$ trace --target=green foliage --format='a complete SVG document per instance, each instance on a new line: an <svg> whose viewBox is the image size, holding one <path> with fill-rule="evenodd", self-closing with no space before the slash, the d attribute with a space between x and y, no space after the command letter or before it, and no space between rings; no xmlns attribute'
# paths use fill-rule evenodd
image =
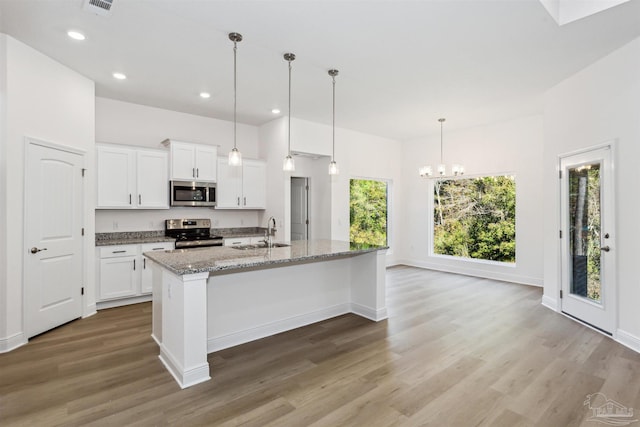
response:
<svg viewBox="0 0 640 427"><path fill-rule="evenodd" d="M356 243L362 244L387 245L387 184L383 181L350 179L350 241Z"/></svg>
<svg viewBox="0 0 640 427"><path fill-rule="evenodd" d="M600 244L601 240L600 231L601 225L600 196L600 164L593 164L570 169L569 180L570 239L570 249L573 256L586 257L586 278L583 271L577 268L573 272L573 288L576 293L594 300L600 301L600 289L601 255Z"/></svg>
<svg viewBox="0 0 640 427"><path fill-rule="evenodd" d="M503 176L491 176L487 177L436 181L434 188L434 252L438 254L505 262L515 262L515 181L513 177Z"/></svg>

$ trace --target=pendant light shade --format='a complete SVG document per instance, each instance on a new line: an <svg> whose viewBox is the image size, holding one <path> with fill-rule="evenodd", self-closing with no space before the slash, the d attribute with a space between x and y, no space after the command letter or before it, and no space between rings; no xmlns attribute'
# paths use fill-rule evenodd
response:
<svg viewBox="0 0 640 427"><path fill-rule="evenodd" d="M327 72L332 78L333 97L332 120L332 158L328 169L329 175L338 175L339 171L337 163L335 160L335 78L339 73L339 71L335 69L332 69Z"/></svg>
<svg viewBox="0 0 640 427"><path fill-rule="evenodd" d="M234 145L233 149L229 152L228 163L231 166L242 166L242 156L240 152L237 148L237 121L236 117L237 113L237 65L236 61L237 49L237 43L242 41L242 35L234 32L229 34L229 39L233 41L234 73L234 103L233 136L233 141Z"/></svg>
<svg viewBox="0 0 640 427"><path fill-rule="evenodd" d="M291 73L292 67L291 63L295 58L295 54L291 53L284 54L284 58L288 63L288 118L288 150L287 155L284 159L283 164L283 171L287 172L291 172L295 171L295 165L294 160L291 155Z"/></svg>
<svg viewBox="0 0 640 427"><path fill-rule="evenodd" d="M447 175L446 171L446 167L443 161L443 124L446 120L445 118L441 118L437 120L439 121L441 130L440 135L440 162L437 166L436 170L438 176L443 177ZM431 166L424 166L419 169L419 175L424 178L430 178L433 174L433 170ZM464 174L464 167L459 164L453 164L452 168L452 172L453 176L458 176Z"/></svg>

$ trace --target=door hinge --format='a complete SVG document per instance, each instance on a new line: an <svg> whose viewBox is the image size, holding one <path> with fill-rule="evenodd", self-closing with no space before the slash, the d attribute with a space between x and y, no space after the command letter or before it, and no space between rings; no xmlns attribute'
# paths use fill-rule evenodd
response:
<svg viewBox="0 0 640 427"><path fill-rule="evenodd" d="M309 186L307 185L305 186L305 190L309 191L307 190L309 190Z"/></svg>
<svg viewBox="0 0 640 427"><path fill-rule="evenodd" d="M306 226L307 225L309 224L309 220L307 218L305 221Z"/></svg>
<svg viewBox="0 0 640 427"><path fill-rule="evenodd" d="M562 179L562 170L559 170L559 179Z"/></svg>
<svg viewBox="0 0 640 427"><path fill-rule="evenodd" d="M81 287L81 295L84 295L84 287Z"/></svg>
<svg viewBox="0 0 640 427"><path fill-rule="evenodd" d="M564 291L560 290L560 297L562 300L563 296L563 292Z"/></svg>
<svg viewBox="0 0 640 427"><path fill-rule="evenodd" d="M83 227L81 230L81 236L84 236L85 234L85 230Z"/></svg>
<svg viewBox="0 0 640 427"><path fill-rule="evenodd" d="M559 230L559 238L562 238L562 230Z"/></svg>
<svg viewBox="0 0 640 427"><path fill-rule="evenodd" d="M82 177L85 177L85 173L86 169L84 168L82 168L81 171Z"/></svg>

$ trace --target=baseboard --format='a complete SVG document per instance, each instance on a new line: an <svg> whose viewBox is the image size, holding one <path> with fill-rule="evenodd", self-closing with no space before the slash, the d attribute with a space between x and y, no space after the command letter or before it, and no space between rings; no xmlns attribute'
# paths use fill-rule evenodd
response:
<svg viewBox="0 0 640 427"><path fill-rule="evenodd" d="M552 298L546 295L543 295L541 302L542 305L554 311L558 311L558 303L557 299Z"/></svg>
<svg viewBox="0 0 640 427"><path fill-rule="evenodd" d="M504 281L532 286L543 287L543 279L539 278L524 276L517 274L497 272L474 268L467 266L457 266L441 264L442 263L426 262L421 260L409 259L401 259L396 261L396 265L403 265L420 268L470 276L495 280ZM512 269L514 268L506 265L505 269ZM501 267L497 265L495 267Z"/></svg>
<svg viewBox="0 0 640 427"><path fill-rule="evenodd" d="M376 310L353 302L350 304L351 308L351 312L355 314L373 321L380 321L388 318L386 308Z"/></svg>
<svg viewBox="0 0 640 427"><path fill-rule="evenodd" d="M210 380L211 378L209 374L209 367L208 362L185 371L181 366L161 344L159 358L166 368L171 374L182 389Z"/></svg>
<svg viewBox="0 0 640 427"><path fill-rule="evenodd" d="M86 318L94 315L98 313L97 312L96 303L93 303L86 306L86 309L82 316L82 318Z"/></svg>
<svg viewBox="0 0 640 427"><path fill-rule="evenodd" d="M618 328L616 332L615 340L621 344L639 353L640 353L640 338L628 332L624 331Z"/></svg>
<svg viewBox="0 0 640 427"><path fill-rule="evenodd" d="M154 341L155 341L160 347L161 343L157 337L152 332L151 336Z"/></svg>
<svg viewBox="0 0 640 427"><path fill-rule="evenodd" d="M153 295L149 294L135 297L126 298L110 300L100 301L96 303L97 310L112 308L122 306L134 304L151 301Z"/></svg>
<svg viewBox="0 0 640 427"><path fill-rule="evenodd" d="M6 338L0 338L0 353L5 353L13 350L27 343L28 341L25 336L24 333L20 332L10 336Z"/></svg>
<svg viewBox="0 0 640 427"><path fill-rule="evenodd" d="M209 338L207 344L207 349L208 353L214 352L287 331L338 316L351 312L351 308L349 303L343 303L313 312L284 319L234 333L218 337Z"/></svg>

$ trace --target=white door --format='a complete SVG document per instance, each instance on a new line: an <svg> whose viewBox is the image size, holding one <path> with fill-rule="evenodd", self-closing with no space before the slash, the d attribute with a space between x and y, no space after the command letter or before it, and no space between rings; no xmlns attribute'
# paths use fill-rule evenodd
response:
<svg viewBox="0 0 640 427"><path fill-rule="evenodd" d="M561 176L561 220L562 268L561 307L563 312L603 331L612 334L616 326L616 288L615 265L616 247L615 243L613 170L611 147L607 146L578 154L560 157Z"/></svg>
<svg viewBox="0 0 640 427"><path fill-rule="evenodd" d="M308 178L291 177L291 240L308 240Z"/></svg>
<svg viewBox="0 0 640 427"><path fill-rule="evenodd" d="M171 180L194 180L196 176L195 169L195 147L191 144L187 144L175 142L172 142L170 150L171 154Z"/></svg>
<svg viewBox="0 0 640 427"><path fill-rule="evenodd" d="M25 186L25 243L24 247L25 305L25 327L28 338L82 316L82 309L83 244L81 235L83 223L83 184L82 180L83 156L79 154L43 146L30 141L28 145Z"/></svg>

